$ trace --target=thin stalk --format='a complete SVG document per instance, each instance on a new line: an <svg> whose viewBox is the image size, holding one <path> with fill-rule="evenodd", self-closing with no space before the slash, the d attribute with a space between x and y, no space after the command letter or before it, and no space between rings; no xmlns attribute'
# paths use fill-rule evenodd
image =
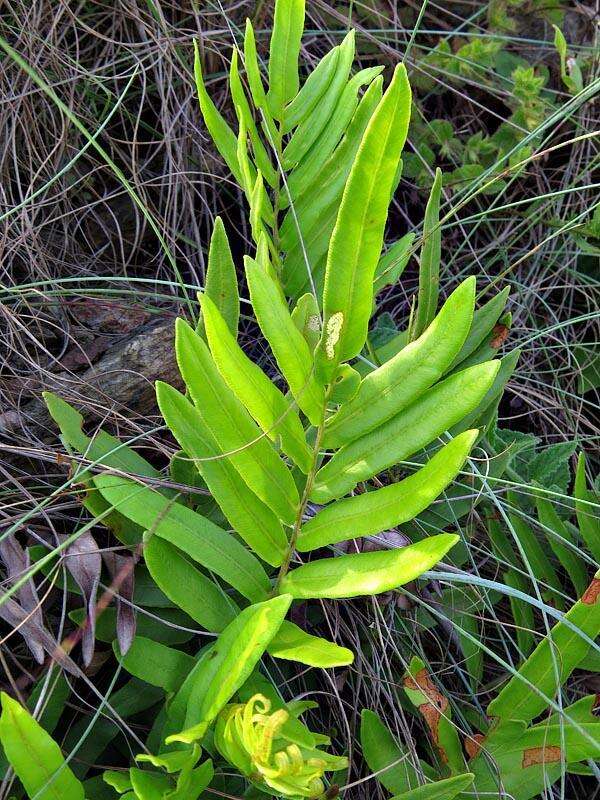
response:
<svg viewBox="0 0 600 800"><path fill-rule="evenodd" d="M298 536L302 525L302 521L313 485L318 467L320 448L324 429L325 413L330 391L328 387L324 401L321 419L316 431L315 441L313 450L311 467L307 476L304 488L285 557L276 580L273 591L273 595L277 595L282 581L289 570L292 556L295 549Z"/></svg>

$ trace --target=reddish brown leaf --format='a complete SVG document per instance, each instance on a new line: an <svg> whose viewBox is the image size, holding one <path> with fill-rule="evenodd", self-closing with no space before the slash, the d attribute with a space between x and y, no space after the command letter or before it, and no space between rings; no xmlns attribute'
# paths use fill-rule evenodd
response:
<svg viewBox="0 0 600 800"><path fill-rule="evenodd" d="M33 635L33 631L44 628L41 607L34 582L31 578L18 590L17 595L20 605L31 624L23 635L36 661L42 665L44 659L44 649L39 640ZM0 556L6 567L8 580L13 583L22 577L30 569L30 561L29 554L21 546L13 534L2 539L0 543Z"/></svg>
<svg viewBox="0 0 600 800"><path fill-rule="evenodd" d="M51 635L44 626L40 624L14 600L10 597L0 595L0 618L4 619L12 628L22 636L33 653L35 647L42 648L62 667L68 672L79 677L81 672L76 665ZM44 659L42 654L41 663Z"/></svg>

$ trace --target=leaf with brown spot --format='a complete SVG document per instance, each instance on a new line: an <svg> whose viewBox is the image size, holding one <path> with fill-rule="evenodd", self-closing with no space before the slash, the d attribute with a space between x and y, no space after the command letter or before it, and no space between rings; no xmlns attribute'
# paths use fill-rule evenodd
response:
<svg viewBox="0 0 600 800"><path fill-rule="evenodd" d="M464 748L470 758L475 758L481 750L484 741L486 737L482 734L473 734L475 735L466 736L464 740Z"/></svg>
<svg viewBox="0 0 600 800"><path fill-rule="evenodd" d="M580 721L574 706L572 712L565 711L559 722L553 722L549 724L547 720L529 728L524 722L508 721L495 726L487 735L485 745L479 756L469 762L469 770L475 774L475 784L480 796L497 795L500 780L504 796L524 800L539 796L557 780L569 765L600 757L600 723ZM574 717L573 722L569 723L571 713Z"/></svg>
<svg viewBox="0 0 600 800"><path fill-rule="evenodd" d="M490 341L490 346L495 349L499 349L504 343L508 337L509 333L509 327L500 323L495 325L492 331L492 337Z"/></svg>
<svg viewBox="0 0 600 800"><path fill-rule="evenodd" d="M414 656L410 663L409 668L403 679L403 686L409 699L421 714L431 734L434 743L439 750L440 756L453 772L459 773L465 771L465 762L456 727L453 723L448 698L438 690L427 671L423 662Z"/></svg>
<svg viewBox="0 0 600 800"><path fill-rule="evenodd" d="M538 645L516 674L512 677L488 707L487 716L496 717L501 721L516 720L531 721L546 709L550 701L574 670L590 651L591 643L600 635L600 604L597 600L600 589L600 572L598 572L580 600L573 606Z"/></svg>
<svg viewBox="0 0 600 800"><path fill-rule="evenodd" d="M600 595L600 579L595 578L591 583L586 590L582 596L581 602L587 605L592 605L596 604Z"/></svg>

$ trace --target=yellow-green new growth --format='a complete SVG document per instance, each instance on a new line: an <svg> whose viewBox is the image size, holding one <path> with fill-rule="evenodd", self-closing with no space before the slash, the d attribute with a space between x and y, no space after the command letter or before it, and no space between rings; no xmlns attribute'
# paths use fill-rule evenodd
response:
<svg viewBox="0 0 600 800"><path fill-rule="evenodd" d="M315 748L309 749L300 747L285 736L283 728L290 716L289 712L282 708L271 713L271 702L263 694L256 694L244 704L231 704L225 707L217 719L215 730L215 745L223 757L256 784L270 789L286 797L295 798L318 798L326 791L322 777L325 771L344 768L347 764L347 759L330 755Z"/></svg>

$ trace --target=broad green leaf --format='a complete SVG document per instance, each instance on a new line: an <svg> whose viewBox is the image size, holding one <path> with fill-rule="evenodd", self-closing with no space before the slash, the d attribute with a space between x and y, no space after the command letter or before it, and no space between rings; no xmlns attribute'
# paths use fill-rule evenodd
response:
<svg viewBox="0 0 600 800"><path fill-rule="evenodd" d="M265 213L266 201L267 199L263 182L262 173L258 171L253 189L249 198L250 212L250 223L253 239L257 244L263 236L267 242L271 251L273 250L272 242L262 221L267 220L270 213Z"/></svg>
<svg viewBox="0 0 600 800"><path fill-rule="evenodd" d="M148 477L158 477L160 473L147 461L134 450L124 444L118 439L100 430L91 438L82 432L83 416L58 396L50 392L44 392L43 397L50 414L60 428L64 442L79 452L92 462L97 462L109 467L133 474Z"/></svg>
<svg viewBox="0 0 600 800"><path fill-rule="evenodd" d="M197 94L202 115L206 126L216 146L235 178L239 185L243 185L243 178L237 156L237 139L234 133L221 115L207 92L203 79L200 55L198 44L194 39L194 72Z"/></svg>
<svg viewBox="0 0 600 800"><path fill-rule="evenodd" d="M18 702L2 691L1 695L2 713L0 717L0 741L7 758L30 798L34 797L38 800L84 800L84 791L83 787L63 758L60 748L52 738Z"/></svg>
<svg viewBox="0 0 600 800"><path fill-rule="evenodd" d="M452 800L472 785L475 776L471 773L466 773L421 786L417 788L393 797L391 800Z"/></svg>
<svg viewBox="0 0 600 800"><path fill-rule="evenodd" d="M232 53L230 68L230 88L232 100L240 119L243 123L250 138L255 161L258 168L270 186L275 187L278 181L277 171L273 165L259 135L240 77L238 67L238 52L235 47Z"/></svg>
<svg viewBox="0 0 600 800"><path fill-rule="evenodd" d="M39 708L40 712L36 717L38 723L47 733L51 734L57 725L72 691L71 686L62 673L58 673L56 677L51 680L50 684L47 683L47 673L42 673L35 684L25 704L32 714L42 697Z"/></svg>
<svg viewBox="0 0 600 800"><path fill-rule="evenodd" d="M132 788L130 777L128 772L122 772L114 770L106 770L103 774L103 781L116 790L120 794L124 793Z"/></svg>
<svg viewBox="0 0 600 800"><path fill-rule="evenodd" d="M321 510L317 515L303 525L297 543L297 549L302 553L344 540L378 533L410 520L426 509L456 476L463 465L478 434L477 430L464 433L447 444L432 457L420 470L401 481L382 488L337 501Z"/></svg>
<svg viewBox="0 0 600 800"><path fill-rule="evenodd" d="M182 730L186 723L186 718L188 706L192 691L196 683L197 676L205 669L205 661L210 660L213 647L213 643L211 642L202 647L196 656L194 665L184 680L171 699L167 707L165 724L161 732L161 743L172 733L176 733Z"/></svg>
<svg viewBox="0 0 600 800"><path fill-rule="evenodd" d="M286 254L283 265L282 277L286 293L294 298L311 288L307 262L318 283L324 278L324 262L345 184L367 125L382 96L382 78L376 78L367 89L360 101L357 109L344 137L319 174L311 184L303 188L301 197L295 198L293 208L289 210L283 220L280 230L280 244Z"/></svg>
<svg viewBox="0 0 600 800"><path fill-rule="evenodd" d="M440 534L398 550L361 553L317 560L292 570L283 579L280 587L282 592L289 593L294 599L311 598L340 598L379 594L388 591L415 579L438 562L458 540L458 536L451 534Z"/></svg>
<svg viewBox="0 0 600 800"><path fill-rule="evenodd" d="M392 358L396 356L399 352L409 344L408 339L408 328L393 336L374 350L374 360L375 364L372 366L363 362L359 362L357 367L361 373L365 376L379 365L383 365Z"/></svg>
<svg viewBox="0 0 600 800"><path fill-rule="evenodd" d="M190 640L194 634L189 630L183 630L182 627L195 629L194 620L178 609L172 608L167 608L151 615L141 612L136 615L136 634L167 645L177 645ZM95 632L96 641L111 643L117 636L117 613L114 607L108 606L97 616ZM85 608L78 608L69 612L69 617L76 625L81 626L85 623L87 615Z"/></svg>
<svg viewBox="0 0 600 800"><path fill-rule="evenodd" d="M181 485L191 490L196 489L207 490L206 484L202 477L199 473L193 460L182 449L173 454L170 460L169 467L169 475L173 482ZM188 497L186 497L186 505L206 502L206 497L202 497L194 491L190 491Z"/></svg>
<svg viewBox="0 0 600 800"><path fill-rule="evenodd" d="M561 71L566 73L565 62L566 64L567 47L567 43L564 35L560 28L556 25L552 26L555 32L554 43L561 60Z"/></svg>
<svg viewBox="0 0 600 800"><path fill-rule="evenodd" d="M309 75L298 93L285 109L282 130L284 134L291 132L296 126L304 120L322 98L330 83L336 69L339 52L337 47L329 51L319 62L315 68Z"/></svg>
<svg viewBox="0 0 600 800"><path fill-rule="evenodd" d="M550 533L543 532L556 556L565 570L575 589L577 596L581 596L587 587L588 577L585 560L578 554L577 547L570 530L560 517L550 501L540 493L536 498L536 503L539 521Z"/></svg>
<svg viewBox="0 0 600 800"><path fill-rule="evenodd" d="M493 382L500 362L492 361L468 369L454 375L437 384L415 402L379 427L340 449L326 465L317 472L311 496L312 501L323 503L344 495L358 483L407 458L428 444L476 408Z"/></svg>
<svg viewBox="0 0 600 800"><path fill-rule="evenodd" d="M345 37L342 43L331 52L337 52L335 72L325 92L309 114L298 126L284 150L282 162L284 169L289 169L299 162L311 149L329 120L348 78L354 56L354 49L355 33L352 29Z"/></svg>
<svg viewBox="0 0 600 800"><path fill-rule="evenodd" d="M473 314L475 278L468 278L449 297L439 313L420 338L410 344L383 365L366 376L360 386L358 392L350 402L342 406L326 423L323 443L325 447L339 446L356 439L389 419L416 400L443 375L461 347L469 330Z"/></svg>
<svg viewBox="0 0 600 800"><path fill-rule="evenodd" d="M145 753L136 755L135 760L139 763L149 763L158 768L163 769L170 774L178 772L191 762L193 766L197 761L200 755L200 749L199 745L194 745L190 748L169 752L158 755L149 754Z"/></svg>
<svg viewBox="0 0 600 800"><path fill-rule="evenodd" d="M182 319L178 319L176 325L176 351L179 368L203 423L205 429L218 445L221 451L231 462L254 493L286 523L293 524L299 500L298 492L290 472L241 403L222 378L206 344ZM276 544L278 550L287 546L283 534Z"/></svg>
<svg viewBox="0 0 600 800"><path fill-rule="evenodd" d="M330 192L323 190L324 197L315 198L314 204L321 209L321 213L310 229L297 228L294 232L295 239L290 250L285 253L282 272L283 284L286 294L294 298L303 293L311 293L319 302L322 295L324 280L325 259L335 222L339 205L339 197L330 203L327 207L320 208L324 199Z"/></svg>
<svg viewBox="0 0 600 800"><path fill-rule="evenodd" d="M560 581L552 563L546 553L547 548L543 548L532 529L522 517L518 505L516 495L510 491L507 498L510 507L514 510L508 514L514 534L521 546L524 555L522 559L525 565L525 572L531 572L536 580L544 584L541 588L543 594L548 593L556 607L562 608L562 589Z"/></svg>
<svg viewBox="0 0 600 800"><path fill-rule="evenodd" d="M313 373L314 369L312 356L307 343L294 324L280 289L271 276L253 259L245 257L246 277L255 314L262 331L270 345L278 365L298 405L314 425L320 424L324 407L324 389L317 384Z"/></svg>
<svg viewBox="0 0 600 800"><path fill-rule="evenodd" d="M356 110L359 98L358 93L363 86L368 86L382 71L383 67L370 67L360 71L349 80L340 96L332 115L318 139L312 148L294 169L289 176L287 182L287 189L292 197L298 197L305 187L321 174L321 170L340 141L350 122Z"/></svg>
<svg viewBox="0 0 600 800"><path fill-rule="evenodd" d="M98 430L91 438L84 434L82 428L84 420L81 414L59 397L50 392L44 392L43 397L50 414L61 430L61 438L66 447L73 448L91 462L99 463L128 473L151 477L159 477L158 471L134 450L102 430ZM82 504L95 517L105 514L102 518L102 524L110 528L120 541L127 545L133 545L141 541L143 531L117 512L105 513L108 509L108 505L94 488L93 481L89 480L91 474L82 466L77 473L78 480L85 484L89 489L82 498ZM164 490L164 495L171 496L172 492Z"/></svg>
<svg viewBox="0 0 600 800"><path fill-rule="evenodd" d="M381 100L383 93L383 77L378 77L369 85L361 99L342 140L321 171L310 184L303 188L301 196L294 198L293 208L288 210L280 226L280 240L282 249L289 252L298 242L298 225L305 241L309 231L323 215L325 209L335 202L339 205L345 185L363 136L371 116Z"/></svg>
<svg viewBox="0 0 600 800"><path fill-rule="evenodd" d="M160 687L169 692L174 691L179 688L194 665L194 659L184 652L144 637L136 636L124 657L119 651L118 643L114 641L112 646L116 656L124 668L135 677L154 686Z"/></svg>
<svg viewBox="0 0 600 800"><path fill-rule="evenodd" d="M304 0L276 0L273 29L271 38L269 62L269 87L267 99L271 112L276 119L283 120L283 107L296 96L299 88L298 63L302 35L304 27L305 5Z"/></svg>
<svg viewBox="0 0 600 800"><path fill-rule="evenodd" d="M467 337L461 349L448 369L450 371L474 353L493 330L505 307L511 288L507 286L479 309L475 310L471 326Z"/></svg>
<svg viewBox="0 0 600 800"><path fill-rule="evenodd" d="M248 151L248 136L244 119L238 110L239 124L239 130L237 140L237 156L242 176L242 183L240 184L243 189L250 207L250 221L254 240L258 242L261 234L267 235L266 229L263 220L267 225L272 226L274 221L274 213L272 205L264 186L261 172L256 170Z"/></svg>
<svg viewBox="0 0 600 800"><path fill-rule="evenodd" d="M411 249L415 236L415 232L409 232L392 244L380 258L376 267L373 285L373 293L375 297L381 290L387 286L394 285L398 280L402 274L409 260L411 253Z"/></svg>
<svg viewBox="0 0 600 800"><path fill-rule="evenodd" d="M156 387L158 404L165 421L182 448L193 458L211 493L236 532L266 561L278 566L283 556L280 544L282 531L281 524L274 513L252 491L229 460L224 458L220 449L204 429L203 421L198 411L187 399L171 386L157 381Z"/></svg>
<svg viewBox="0 0 600 800"><path fill-rule="evenodd" d="M129 770L130 780L135 793L135 797L141 800L162 800L172 787L171 783L168 777L161 773L151 772L132 767Z"/></svg>
<svg viewBox="0 0 600 800"><path fill-rule="evenodd" d="M500 350L504 348L505 343L509 337L512 325L512 316L511 312L505 312L500 317L495 325L484 335L480 344L467 356L459 362L457 357L457 367L454 369L461 369L490 359L496 356Z"/></svg>
<svg viewBox="0 0 600 800"><path fill-rule="evenodd" d="M206 295L201 295L200 298L209 346L213 357L219 371L226 382L263 430L273 441L280 441L282 450L306 473L310 470L312 459L311 451L306 442L304 431L297 413L291 406L289 402L259 367L245 354L229 331L217 308Z"/></svg>
<svg viewBox="0 0 600 800"><path fill-rule="evenodd" d="M182 770L177 779L177 789L166 797L165 800L197 800L204 792L211 783L214 776L214 767L211 759L208 759L196 768L192 769L189 764L186 769Z"/></svg>
<svg viewBox="0 0 600 800"><path fill-rule="evenodd" d="M250 202L252 189L256 179L255 168L251 161L248 150L247 133L244 119L238 114L239 125L238 134L236 138L236 155L239 165L241 177L240 186L243 190L248 201Z"/></svg>
<svg viewBox="0 0 600 800"><path fill-rule="evenodd" d="M381 251L389 201L399 161L406 137L410 115L411 94L405 67L398 64L391 82L368 124L349 176L343 196L328 252L323 303L325 317L318 362L323 368L324 375L330 376L336 365L357 355L365 342L372 305L374 275Z"/></svg>
<svg viewBox="0 0 600 800"><path fill-rule="evenodd" d="M395 793L404 793L419 784L419 767L413 763L410 751L403 745L398 744L388 729L375 712L365 709L361 713L360 738L363 755L370 770L376 774L376 779L389 791Z"/></svg>
<svg viewBox="0 0 600 800"><path fill-rule="evenodd" d="M434 318L438 304L439 288L439 274L441 255L441 230L439 222L439 211L442 182L442 172L437 168L434 181L426 208L423 227L423 240L420 258L419 285L417 307L409 338L414 339L421 335Z"/></svg>
<svg viewBox="0 0 600 800"><path fill-rule="evenodd" d="M565 724L580 723L596 723L598 719L595 712L597 705L597 695L588 695L583 697L571 704L548 716L540 725L559 725L561 721Z"/></svg>
<svg viewBox="0 0 600 800"><path fill-rule="evenodd" d="M90 727L90 718L86 715L81 715L70 727L64 739L63 747L65 752L71 752L77 747L77 759L71 762L71 768L78 777L83 778L89 770L88 765L102 763L99 759L107 747L120 733L121 729L110 714L101 714ZM131 678L120 689L109 695L110 708L123 719L127 719L160 703L164 703L165 692L162 688L153 686L136 678Z"/></svg>
<svg viewBox="0 0 600 800"><path fill-rule="evenodd" d="M519 652L522 659L530 654L534 649L536 640L534 634L536 627L534 612L531 604L517 597L511 596L509 598ZM528 595L531 590L531 582L523 574L522 569L509 568L503 575L503 580L507 585ZM507 536L503 531L501 536Z"/></svg>
<svg viewBox="0 0 600 800"><path fill-rule="evenodd" d="M187 507L170 501L149 487L112 475L100 475L97 479L99 488L109 502L152 534L165 539L178 547L191 558L222 578L250 600L262 599L270 587L269 580L260 563L240 542L210 521Z"/></svg>
<svg viewBox="0 0 600 800"><path fill-rule="evenodd" d="M444 593L444 611L455 627L457 636L464 659L460 664L468 674L473 691L477 691L482 679L484 666L484 654L480 644L482 640L482 619L486 610L486 601L482 598L478 589L459 585L454 587L450 586Z"/></svg>
<svg viewBox="0 0 600 800"><path fill-rule="evenodd" d="M178 607L182 609L194 620L211 632L220 632L235 616L239 610L231 599L209 578L192 565L180 549L158 535L150 534L145 541L144 550L144 559L149 572L159 587ZM138 627L141 620L144 615L138 615Z"/></svg>
<svg viewBox="0 0 600 800"><path fill-rule="evenodd" d="M560 59L560 72L562 80L565 85L572 94L576 94L583 90L583 82L581 70L575 58L567 58L567 42L563 33L557 25L553 24L552 26L555 32L554 43Z"/></svg>
<svg viewBox="0 0 600 800"><path fill-rule="evenodd" d="M596 562L600 562L600 498L588 488L585 473L585 455L580 452L576 471L574 489L575 506L579 530L582 538Z"/></svg>
<svg viewBox="0 0 600 800"><path fill-rule="evenodd" d="M487 715L501 720L519 720L530 721L544 711L548 704L548 698L552 699L571 673L587 654L590 648L589 642L582 638L582 633L593 641L600 633L600 572L598 572L584 594L552 629L549 635L542 640L528 659L488 706Z"/></svg>
<svg viewBox="0 0 600 800"><path fill-rule="evenodd" d="M236 271L224 226L221 217L215 219L208 255L208 266L206 275L205 292L218 309L232 335L237 336L240 309L237 278Z"/></svg>
<svg viewBox="0 0 600 800"><path fill-rule="evenodd" d="M144 564L138 564L135 570L134 577L135 582L134 591L134 604L150 608L173 608L174 606L171 600L160 590Z"/></svg>
<svg viewBox="0 0 600 800"><path fill-rule="evenodd" d="M203 736L207 727L251 674L268 645L280 627L291 603L290 595L283 594L270 600L246 608L223 631L211 649L209 657L205 658L196 674L190 695L186 720L186 730L171 736L167 741L191 742Z"/></svg>
<svg viewBox="0 0 600 800"><path fill-rule="evenodd" d="M85 453L90 446L91 441L90 437L86 436L82 430L83 422L83 416L61 398L51 392L43 392L42 395L45 403L51 416L59 427L64 442L81 453Z"/></svg>
<svg viewBox="0 0 600 800"><path fill-rule="evenodd" d="M270 655L278 658L300 662L314 667L327 668L352 664L354 657L352 651L327 640L307 633L293 623L284 620L279 630L275 635L267 649Z"/></svg>

